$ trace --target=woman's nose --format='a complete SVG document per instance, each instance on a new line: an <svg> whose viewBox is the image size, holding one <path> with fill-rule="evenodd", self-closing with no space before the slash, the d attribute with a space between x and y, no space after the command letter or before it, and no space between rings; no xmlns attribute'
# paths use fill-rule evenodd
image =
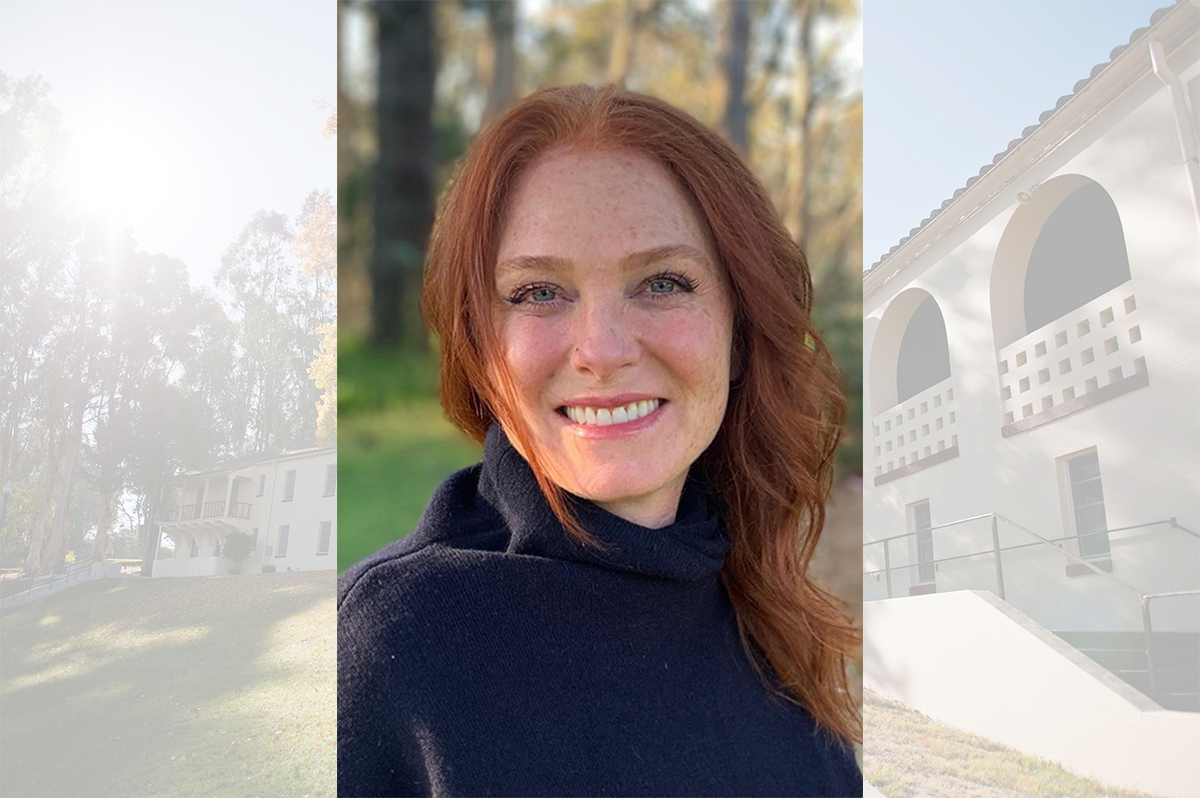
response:
<svg viewBox="0 0 1200 798"><path fill-rule="evenodd" d="M640 355L640 346L627 319L623 317L618 303L588 303L581 308L571 332L572 338L571 365L577 371L588 374L601 382L607 381L623 368L635 363Z"/></svg>

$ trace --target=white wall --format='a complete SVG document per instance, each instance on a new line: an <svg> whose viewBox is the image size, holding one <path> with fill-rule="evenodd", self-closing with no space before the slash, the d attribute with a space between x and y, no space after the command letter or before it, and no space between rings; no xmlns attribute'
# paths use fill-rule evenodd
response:
<svg viewBox="0 0 1200 798"><path fill-rule="evenodd" d="M1000 198L977 213L864 303L864 362L870 364L876 334L890 302L905 289L920 288L937 299L948 327L959 457L875 487L871 409L864 430L864 537L868 541L906 531L905 506L928 498L934 525L996 511L1048 539L1072 534L1060 458L1095 446L1099 457L1109 529L1173 517L1200 533L1200 312L1200 244L1168 91L1150 74L1042 161L1015 174L1010 195L1059 175L1078 174L1099 182L1114 200L1123 225L1150 385L1045 425L1005 438L1000 434L1004 419L989 296L996 247L1018 203ZM1052 629L1141 629L1137 598L1097 575L1067 578L1065 557L1054 552L1026 549L1003 558L1008 601ZM1146 593L1200 588L1200 540L1163 526L1112 535L1113 574ZM994 561L989 557L940 566L937 590L995 587ZM981 520L964 532L934 532L935 557L991 548L990 524ZM1156 630L1198 630L1200 603L1195 597L1154 603ZM864 600L886 596L882 578L864 577ZM864 549L864 570L882 567L882 549L875 545ZM912 561L910 547L902 542L891 547L892 566ZM1002 545L1030 542L1031 538L1001 524ZM893 576L893 595L907 595L908 577L902 572ZM864 375L864 396L872 396L871 373Z"/></svg>

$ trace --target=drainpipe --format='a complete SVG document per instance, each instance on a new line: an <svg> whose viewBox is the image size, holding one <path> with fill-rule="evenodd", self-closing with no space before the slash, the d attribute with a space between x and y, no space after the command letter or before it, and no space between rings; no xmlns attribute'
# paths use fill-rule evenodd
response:
<svg viewBox="0 0 1200 798"><path fill-rule="evenodd" d="M1200 158L1197 153L1196 134L1193 121L1187 107L1186 97L1180 78L1170 70L1161 41L1156 39L1149 42L1149 49L1154 72L1168 88L1173 102L1175 119L1184 160L1184 166L1189 184L1198 231L1200 231ZM1192 0L1192 5L1197 5L1197 0Z"/></svg>

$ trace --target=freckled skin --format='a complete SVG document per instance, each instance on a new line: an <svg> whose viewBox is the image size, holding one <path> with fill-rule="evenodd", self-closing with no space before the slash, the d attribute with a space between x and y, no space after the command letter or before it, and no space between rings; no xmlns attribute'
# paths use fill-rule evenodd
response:
<svg viewBox="0 0 1200 798"><path fill-rule="evenodd" d="M571 493L587 498L623 518L655 529L673 522L687 471L714 438L724 417L729 391L733 312L729 290L702 222L666 169L646 156L630 151L588 152L555 149L528 168L515 188L499 247L496 276L498 332L520 397L520 411L553 482ZM556 410L576 397L639 393L667 400L654 424L631 435L603 440L580 437ZM703 253L707 262L677 257L630 269L619 262L624 255L666 245L687 245ZM504 264L517 256L556 256L570 263L520 271ZM665 272L684 276L695 288L661 277Z"/></svg>

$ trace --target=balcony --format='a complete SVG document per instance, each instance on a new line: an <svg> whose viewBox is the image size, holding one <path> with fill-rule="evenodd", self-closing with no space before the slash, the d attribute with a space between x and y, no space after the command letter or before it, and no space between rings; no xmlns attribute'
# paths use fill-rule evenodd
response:
<svg viewBox="0 0 1200 798"><path fill-rule="evenodd" d="M955 407L955 378L951 376L872 418L874 479L875 485L880 485L958 456L957 417Z"/></svg>
<svg viewBox="0 0 1200 798"><path fill-rule="evenodd" d="M1127 282L1001 349L998 363L1003 437L1009 437L1090 407L1149 384L1136 299L1131 282Z"/></svg>
<svg viewBox="0 0 1200 798"><path fill-rule="evenodd" d="M178 524L190 522L228 522L240 520L250 520L252 505L246 502L234 502L228 503L224 500L205 502L201 505L192 504L161 511L162 520L169 523ZM240 530L242 525L235 523L231 526Z"/></svg>

